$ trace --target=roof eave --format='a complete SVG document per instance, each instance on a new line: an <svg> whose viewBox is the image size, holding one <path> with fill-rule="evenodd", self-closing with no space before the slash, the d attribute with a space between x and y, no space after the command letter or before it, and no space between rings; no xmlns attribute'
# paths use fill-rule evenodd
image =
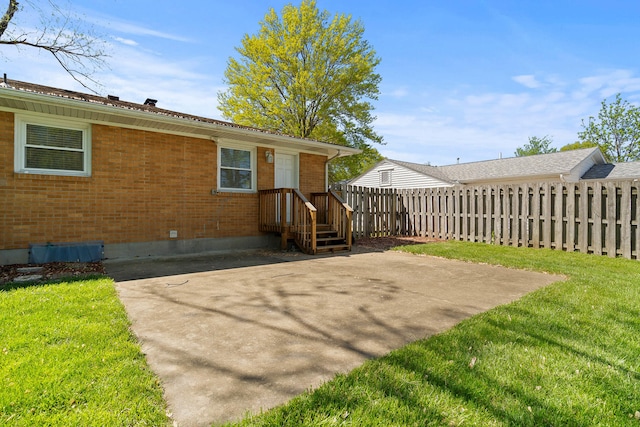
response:
<svg viewBox="0 0 640 427"><path fill-rule="evenodd" d="M0 106L12 110L21 110L26 112L52 114L71 118L88 120L95 123L116 124L125 127L141 128L166 133L187 134L195 137L212 139L219 138L239 139L243 141L270 146L289 148L297 148L321 153L331 157L342 157L358 154L361 150L345 146L294 137L251 128L237 127L232 124L214 123L179 117L173 117L152 112L129 109L87 101L67 98L57 96L0 87ZM2 99L14 101L3 103Z"/></svg>

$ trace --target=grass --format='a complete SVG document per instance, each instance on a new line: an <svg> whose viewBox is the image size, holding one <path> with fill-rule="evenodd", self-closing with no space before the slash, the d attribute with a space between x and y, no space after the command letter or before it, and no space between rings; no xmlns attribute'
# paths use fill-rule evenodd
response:
<svg viewBox="0 0 640 427"><path fill-rule="evenodd" d="M130 332L127 316L117 297L112 280L107 278L90 279L30 286L18 285L0 287L0 425L17 426L45 425L50 426L152 426L167 425L166 407L158 381L148 368L137 342Z"/></svg>
<svg viewBox="0 0 640 427"><path fill-rule="evenodd" d="M456 242L450 242L401 248L410 252L566 275L567 279L530 294L519 300L466 320L447 332L410 344L379 359L368 361L360 367L294 399L285 405L230 425L243 426L347 426L616 426L640 426L640 262L581 254Z"/></svg>
<svg viewBox="0 0 640 427"><path fill-rule="evenodd" d="M430 426L640 426L640 262L572 253L454 242L402 247L410 252L561 274L568 278L515 301L467 320L447 332L411 344L365 364L262 415L250 416L233 426ZM19 426L47 425L160 426L169 424L158 379L149 371L110 278L100 278L42 285L0 287L0 425Z"/></svg>

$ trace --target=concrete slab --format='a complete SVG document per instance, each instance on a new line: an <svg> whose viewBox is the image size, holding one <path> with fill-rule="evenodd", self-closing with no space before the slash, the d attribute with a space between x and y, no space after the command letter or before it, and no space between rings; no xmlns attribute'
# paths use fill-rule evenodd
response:
<svg viewBox="0 0 640 427"><path fill-rule="evenodd" d="M409 342L443 331L470 316L516 299L533 290L563 278L556 276L395 252L355 252L344 255L317 257L275 252L263 252L145 261L131 264L107 263L107 271L119 279L116 286L151 367L162 379L166 399L179 426L203 426L240 418L248 412L259 412L283 403L307 389L318 386L340 372L347 372L368 359L382 355ZM127 270L135 280L127 280ZM190 274L175 274L183 270Z"/></svg>

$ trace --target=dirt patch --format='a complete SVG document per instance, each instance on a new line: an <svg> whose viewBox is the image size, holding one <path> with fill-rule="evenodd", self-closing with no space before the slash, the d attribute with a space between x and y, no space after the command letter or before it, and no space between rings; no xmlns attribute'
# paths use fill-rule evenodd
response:
<svg viewBox="0 0 640 427"><path fill-rule="evenodd" d="M358 238L355 242L357 246L365 247L383 250L387 250L394 247L400 246L440 242L442 241L438 239L416 236L384 236L386 237Z"/></svg>
<svg viewBox="0 0 640 427"><path fill-rule="evenodd" d="M100 274L104 275L106 272L102 262L81 263L73 263L58 262L54 263L48 263L36 265L34 264L17 264L0 266L0 285L13 282L21 276L32 275L43 276L31 282L42 282L71 277L74 278ZM43 269L31 272L24 270L26 269L38 268L39 266Z"/></svg>

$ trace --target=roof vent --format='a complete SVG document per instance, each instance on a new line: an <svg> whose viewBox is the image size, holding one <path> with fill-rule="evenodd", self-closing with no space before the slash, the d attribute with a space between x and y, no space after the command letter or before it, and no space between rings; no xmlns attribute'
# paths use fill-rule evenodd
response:
<svg viewBox="0 0 640 427"><path fill-rule="evenodd" d="M144 103L144 105L146 105L154 107L156 106L157 100L155 99L147 98Z"/></svg>
<svg viewBox="0 0 640 427"><path fill-rule="evenodd" d="M8 82L7 78L7 74L5 72L4 75L2 82L0 82L0 87L7 88L11 88L11 87Z"/></svg>
<svg viewBox="0 0 640 427"><path fill-rule="evenodd" d="M106 97L110 100L115 101L119 101L119 96L109 95Z"/></svg>

